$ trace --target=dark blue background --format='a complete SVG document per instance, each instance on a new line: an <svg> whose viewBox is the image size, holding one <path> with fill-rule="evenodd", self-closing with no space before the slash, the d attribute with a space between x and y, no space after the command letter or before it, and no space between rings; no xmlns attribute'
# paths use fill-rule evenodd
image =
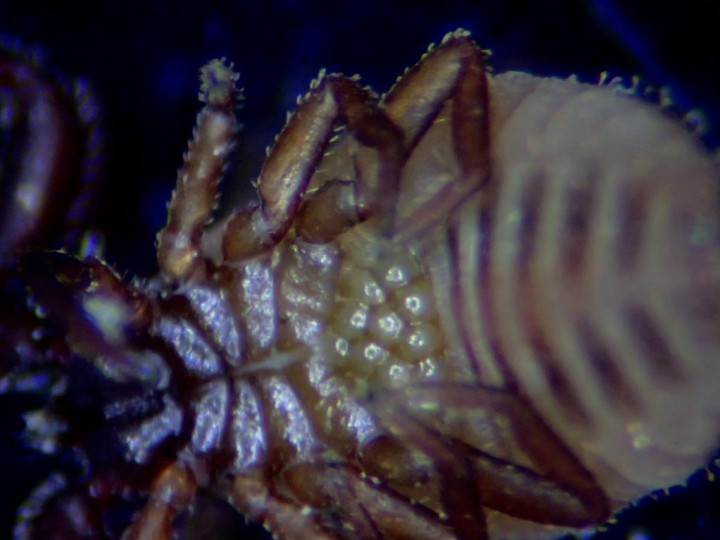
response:
<svg viewBox="0 0 720 540"><path fill-rule="evenodd" d="M214 56L228 56L241 72L247 99L239 117L244 124L226 193L247 185L255 176L274 134L320 67L357 74L382 93L407 66L413 64L431 41L460 26L468 28L483 47L493 49L492 64L497 72L517 68L538 74L566 76L576 72L582 80L595 81L602 70L619 75L641 74L647 82L672 88L680 109L703 108L712 125L707 141L715 146L720 132L720 42L717 37L720 9L713 1L623 2L564 0L527 1L509 0L450 1L427 4L413 1L345 0L319 2L283 1L156 0L65 1L3 0L0 6L0 35L20 38L26 47L38 47L48 68L69 77L82 76L90 82L102 107L107 144L105 167L94 223L107 235L107 259L129 275L151 275L155 270L154 234L164 224L165 209L197 110L197 68ZM679 490L659 505L644 505L607 537L626 538L628 527L649 525L655 538L720 538L720 489L697 478L689 490ZM15 436L21 427L17 401L0 396L0 539L7 537L17 501L52 467L49 461L20 447Z"/></svg>

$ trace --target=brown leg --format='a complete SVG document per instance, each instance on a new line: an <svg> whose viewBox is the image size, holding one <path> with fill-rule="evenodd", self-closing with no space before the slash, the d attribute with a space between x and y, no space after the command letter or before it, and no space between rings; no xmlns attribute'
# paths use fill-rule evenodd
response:
<svg viewBox="0 0 720 540"><path fill-rule="evenodd" d="M228 490L230 503L249 520L260 523L276 537L286 540L331 540L332 538L316 524L311 513L302 511L296 504L277 498L269 493L263 481L247 476L238 476L231 480Z"/></svg>
<svg viewBox="0 0 720 540"><path fill-rule="evenodd" d="M488 164L489 129L488 92L484 62L486 53L477 47L467 31L459 30L445 36L442 43L431 51L394 86L382 104L383 109L394 124L403 130L407 146L414 148L441 111L442 106L452 99L452 110L448 119L451 123L455 150L463 167L463 177L459 180L476 182L478 173L486 172Z"/></svg>
<svg viewBox="0 0 720 540"><path fill-rule="evenodd" d="M402 438L419 447L435 461L437 455L446 463L448 453L472 464L475 481L483 505L522 519L567 526L583 526L603 521L610 514L609 501L590 473L546 424L521 398L503 390L459 383L436 383L395 390L374 407L388 426ZM503 416L509 421L512 436L539 472L535 472L519 465L490 456L466 443L440 433L422 423L411 411L431 408L452 408L478 411L487 410L489 414Z"/></svg>
<svg viewBox="0 0 720 540"><path fill-rule="evenodd" d="M300 209L295 225L298 236L304 240L313 243L327 243L360 221L357 202L356 184L350 181L330 180L325 183L304 202Z"/></svg>
<svg viewBox="0 0 720 540"><path fill-rule="evenodd" d="M438 47L431 50L420 62L398 81L382 104L382 108L395 125L402 129L410 154L402 172L397 218L394 230L399 238L419 236L422 230L445 219L452 209L474 192L491 187L489 117L489 95L486 71L484 64L486 53L477 47L466 32L459 30L446 36Z"/></svg>
<svg viewBox="0 0 720 540"><path fill-rule="evenodd" d="M488 92L484 63L485 53L479 49L466 32L458 31L447 35L442 44L430 52L394 86L389 94L380 104L380 108L397 131L402 134L400 147L389 137L378 137L382 130L375 128L375 137L368 143L356 135L359 140L368 146L384 149L386 154L374 154L366 147L350 152L345 149L335 150L361 172L357 183L330 180L304 201L296 224L301 237L312 242L326 242L358 221L377 214L385 220L384 230L394 233L397 224L397 207L410 209L400 216L402 232L417 231L444 216L470 193L482 187L489 178L489 153ZM398 185L391 172L398 159L404 185ZM387 173L374 176L362 173L385 164ZM330 164L323 175L331 178L337 165ZM440 171L434 162L439 152L443 154ZM360 118L359 125L373 125L366 119ZM427 138L426 147L419 147L422 138ZM385 176L393 181L377 182Z"/></svg>
<svg viewBox="0 0 720 540"><path fill-rule="evenodd" d="M238 76L222 59L212 61L201 70L201 88L200 97L206 104L198 116L194 136L185 155L183 167L179 170L177 185L168 209L168 222L158 235L158 262L162 274L171 279L180 280L186 279L202 269L201 240L203 230L209 220L216 203L217 191L232 145L232 139L236 126L233 109L237 98L235 86Z"/></svg>
<svg viewBox="0 0 720 540"><path fill-rule="evenodd" d="M487 93L482 53L463 32L450 35L399 82L380 105L375 95L351 79L332 74L315 83L308 96L289 121L265 163L258 182L261 203L235 216L228 224L223 243L223 254L226 261L239 261L272 247L284 235L295 216L309 182L325 150L337 120L344 122L361 146L352 158L358 176L353 195L358 220L379 214L392 228L400 173L407 156L448 103L452 104L449 116L452 132L452 151L460 165L461 174L448 183L431 179L433 188L446 203L438 206L437 200L424 201L416 215L425 217L421 224L448 210L487 177L488 142ZM199 116L196 134L179 175L177 187L170 205L168 224L158 235L158 259L162 273L173 280L186 279L202 269L201 237L215 204L217 188L230 148L235 122L232 110L237 76L220 61L213 61L200 73L203 83L201 94L207 104ZM333 196L325 193L322 207L345 217L348 209L345 204L332 205ZM337 227L338 219L330 219L331 227ZM330 234L324 232L317 237L325 240Z"/></svg>
<svg viewBox="0 0 720 540"><path fill-rule="evenodd" d="M366 472L387 482L398 491L445 514L448 526L452 529L455 538L459 540L487 539L487 528L483 509L485 505L483 488L476 481L471 457L453 448L442 434L432 432L408 414L403 414L402 409L393 409L399 413L393 412L380 414L381 418L393 417L386 427L392 428L394 423L400 426L398 439L389 434L369 442L361 451L361 461ZM415 458L416 453L409 451L411 447L427 456L431 462L431 471ZM407 446L400 441L407 441Z"/></svg>
<svg viewBox="0 0 720 540"><path fill-rule="evenodd" d="M453 536L450 529L437 515L425 508L399 496L388 488L361 476L360 471L347 466L324 463L303 463L292 467L283 473L279 484L292 492L297 499L315 510L317 518L325 528L344 538L356 538L365 540L385 538L423 540L447 540L458 538L471 538L481 540L485 536L479 535L468 537Z"/></svg>
<svg viewBox="0 0 720 540"><path fill-rule="evenodd" d="M390 122L378 105L376 96L353 80L337 75L329 75L314 84L312 90L290 119L265 162L258 183L261 204L236 215L229 223L224 237L223 252L226 261L233 262L255 255L274 245L287 231L296 214L311 178L326 148L336 122L342 121L361 145L355 162L358 179L351 198L360 220L376 214L384 215L393 197L380 197L381 190L384 194L395 192L404 154L401 132ZM334 205L335 191L325 191L323 206L330 212L343 214L349 210L345 206Z"/></svg>
<svg viewBox="0 0 720 540"><path fill-rule="evenodd" d="M123 540L170 540L172 536L172 523L175 517L187 508L193 499L197 486L195 478L184 464L177 462L166 467L156 478L151 488L146 505L141 510L130 527L123 535Z"/></svg>
<svg viewBox="0 0 720 540"><path fill-rule="evenodd" d="M342 157L352 163L352 182L332 181L310 196L300 216L299 235L314 242L326 242L357 221L378 215L384 220L385 230L392 231L396 219L398 183L408 156L441 113L447 116L442 118L440 124L450 123L452 152L462 172L448 184L431 177L421 179L434 184L418 188L420 192L437 191L441 195L427 202L422 223L440 210L446 212L466 196L469 191L478 188L488 176L488 145L487 88L483 63L484 53L462 32L451 35L402 79L381 104L376 96L352 79L336 75L325 76L313 84L309 94L290 119L265 162L258 183L261 203L237 215L229 222L224 238L223 254L226 261L235 262L258 254L275 245L287 231L297 214L310 181L322 159L337 121L343 122L358 145ZM335 173L332 165L327 173L331 179Z"/></svg>

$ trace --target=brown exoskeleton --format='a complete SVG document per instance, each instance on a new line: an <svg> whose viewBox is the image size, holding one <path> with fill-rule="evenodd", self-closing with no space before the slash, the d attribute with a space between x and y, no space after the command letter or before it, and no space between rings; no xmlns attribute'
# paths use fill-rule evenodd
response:
<svg viewBox="0 0 720 540"><path fill-rule="evenodd" d="M704 462L715 443L718 427L720 268L714 164L685 130L649 106L599 87L514 73L489 77L484 54L462 30L432 48L382 99L353 78L321 74L286 125L265 163L257 184L260 201L206 231L233 136L236 74L220 60L201 71L203 107L169 209L168 225L158 234L159 277L145 283L124 284L103 262L90 258L83 262L59 253L35 253L25 258L25 274L39 305L63 329L72 356L65 385L87 380L95 424L56 427L87 404L61 395L35 422L35 437L72 445L85 457L89 472L81 482L56 482L41 487L17 529L18 538L112 536L104 509L122 500L143 497L123 539L171 538L175 519L189 508L198 488L209 489L280 538L369 538L464 539L549 536L563 530L601 524L614 509L647 490L679 481ZM83 510L60 531L46 527L42 520L70 503Z"/></svg>

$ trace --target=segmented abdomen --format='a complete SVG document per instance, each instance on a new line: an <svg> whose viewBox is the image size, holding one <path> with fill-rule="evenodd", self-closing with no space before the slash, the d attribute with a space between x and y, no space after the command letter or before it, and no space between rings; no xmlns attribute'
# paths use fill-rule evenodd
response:
<svg viewBox="0 0 720 540"><path fill-rule="evenodd" d="M685 129L640 100L620 98L609 89L511 73L493 78L491 89L491 173L487 189L464 202L453 214L447 227L436 230L437 246L429 242L426 255L438 292L448 280L453 304L443 310L445 332L467 356L483 383L511 387L526 396L595 474L614 499L628 499L657 486L683 481L700 455L706 457L717 443L720 377L720 251L718 247L718 187L715 166Z"/></svg>

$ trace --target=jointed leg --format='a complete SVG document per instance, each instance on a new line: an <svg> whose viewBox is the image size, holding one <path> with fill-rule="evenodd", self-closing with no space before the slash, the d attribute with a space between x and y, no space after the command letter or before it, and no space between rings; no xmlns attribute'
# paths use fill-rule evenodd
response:
<svg viewBox="0 0 720 540"><path fill-rule="evenodd" d="M343 538L380 539L388 538L422 540L448 540L462 536L452 536L450 527L441 521L438 516L426 508L398 495L386 486L362 477L357 470L347 466L327 463L301 463L290 468L282 474L280 485L290 490L295 498L314 509L317 518L329 531L337 531ZM481 534L466 538L481 539Z"/></svg>
<svg viewBox="0 0 720 540"><path fill-rule="evenodd" d="M296 504L280 499L269 492L264 482L249 476L237 476L231 480L228 489L230 503L249 520L260 523L276 537L286 540L332 540L332 536L328 535L315 521L311 513L301 511Z"/></svg>
<svg viewBox="0 0 720 540"><path fill-rule="evenodd" d="M456 206L475 191L491 189L489 115L489 91L484 61L487 53L478 48L465 31L459 30L445 36L441 44L426 54L416 66L400 79L382 103L383 109L395 125L403 130L407 147L412 151L403 170L397 220L394 229L396 236L402 238L417 236L427 227L444 220Z"/></svg>
<svg viewBox="0 0 720 540"><path fill-rule="evenodd" d="M487 92L482 52L464 34L452 35L400 81L381 104L372 92L361 87L355 80L336 75L321 78L289 121L265 163L258 182L260 204L236 215L229 223L224 237L223 254L226 261L238 261L273 247L287 231L296 215L312 176L323 155L338 120L346 125L359 146L351 157L356 175L351 184L340 189L320 190L308 199L320 198L320 202L309 202L300 234L311 241L325 241L354 222L379 214L391 229L394 225L399 177L408 155L448 103L453 103L450 117L454 154L461 167L461 175L448 184L433 179L434 191L450 190L450 196L443 207L454 204L487 177ZM230 148L235 122L232 110L237 76L218 60L204 67L202 97L208 103L199 116L196 134L179 175L178 185L170 205L168 225L158 235L158 258L162 273L173 279L187 279L203 267L200 252L202 232L214 207L218 183ZM434 216L438 212L425 212L426 216ZM326 214L318 217L318 208Z"/></svg>
<svg viewBox="0 0 720 540"><path fill-rule="evenodd" d="M448 100L452 100L452 111L449 120L452 124L452 133L460 163L465 166L464 179L485 169L489 136L488 127L488 92L484 62L486 53L477 47L466 31L460 30L446 35L441 44L427 53L418 64L399 80L382 104L383 109L394 124L403 130L407 144L412 148L418 143L418 139L423 136Z"/></svg>
<svg viewBox="0 0 720 540"><path fill-rule="evenodd" d="M481 498L478 503L519 518L560 525L583 526L599 522L607 518L610 510L607 498L590 473L545 423L521 398L503 390L467 384L451 383L434 383L394 390L375 407L383 421L404 440L420 448L433 460L439 455L441 462L448 462L448 454L471 463L476 486ZM493 415L501 415L510 422L510 432L539 473L499 458L492 457L466 443L436 431L419 420L413 412L434 408L486 411ZM399 454L395 459L399 461L404 458Z"/></svg>
<svg viewBox="0 0 720 540"><path fill-rule="evenodd" d="M203 230L210 218L216 203L217 191L232 145L232 139L236 126L233 109L238 97L235 84L239 76L232 71L232 66L224 65L224 59L212 61L201 70L201 86L200 99L206 103L198 116L197 125L182 167L178 173L178 182L168 209L168 224L158 235L158 261L161 271L166 277L178 280L187 279L202 268L201 241Z"/></svg>
<svg viewBox="0 0 720 540"><path fill-rule="evenodd" d="M123 535L123 540L170 540L172 536L172 522L177 515L186 510L194 497L197 486L195 477L184 464L177 462L163 469L153 483L147 502L136 517L132 525Z"/></svg>
<svg viewBox="0 0 720 540"><path fill-rule="evenodd" d="M447 211L471 190L479 187L488 175L488 100L482 51L463 33L452 35L397 83L383 103L352 79L331 75L321 79L291 118L266 161L258 183L261 204L236 216L226 231L224 253L226 261L237 261L271 247L284 235L300 206L309 182L322 158L337 119L344 122L360 146L345 158L352 161L356 177L350 182L331 181L308 197L301 210L298 234L312 242L326 242L357 221L380 215L389 231L394 228L400 175L409 155L447 104L451 103L451 113L441 123L450 122L452 154L460 166L460 175L446 185L440 178L420 179L437 191L450 191L443 204L431 203ZM436 211L417 212L420 222L437 215ZM421 192L429 190L426 185L419 188Z"/></svg>
<svg viewBox="0 0 720 540"><path fill-rule="evenodd" d="M331 232L339 222L361 220L373 215L386 213L394 204L393 198L405 152L401 133L388 119L378 105L377 97L354 80L337 75L328 75L319 81L289 121L264 164L258 183L261 204L235 216L229 223L225 233L223 251L225 260L231 262L255 255L274 245L286 233L297 213L310 180L327 146L337 121L343 122L361 145L355 162L358 179L340 194L333 190L320 191L321 206L328 215L331 231L318 231L318 238L332 238ZM334 219L334 214L340 214L342 218ZM309 216L315 216L314 208ZM308 233L315 239L314 233Z"/></svg>
<svg viewBox="0 0 720 540"><path fill-rule="evenodd" d="M484 187L489 177L489 130L488 93L484 61L485 55L463 31L448 35L441 45L429 53L395 85L386 98L377 105L347 79L338 78L334 83L343 83L331 91L346 98L338 100L338 116L347 122L352 136L360 143L359 147L332 149L348 162L343 169L356 171L353 181L328 180L319 190L305 196L296 223L297 232L304 239L313 242L327 242L357 222L376 215L382 219L382 228L391 236L400 230L401 234L414 233L444 217L472 192ZM323 175L332 179L335 165L331 164ZM264 174L260 184L261 192L265 180L273 177ZM312 166L305 172L312 174L315 164L307 163Z"/></svg>

